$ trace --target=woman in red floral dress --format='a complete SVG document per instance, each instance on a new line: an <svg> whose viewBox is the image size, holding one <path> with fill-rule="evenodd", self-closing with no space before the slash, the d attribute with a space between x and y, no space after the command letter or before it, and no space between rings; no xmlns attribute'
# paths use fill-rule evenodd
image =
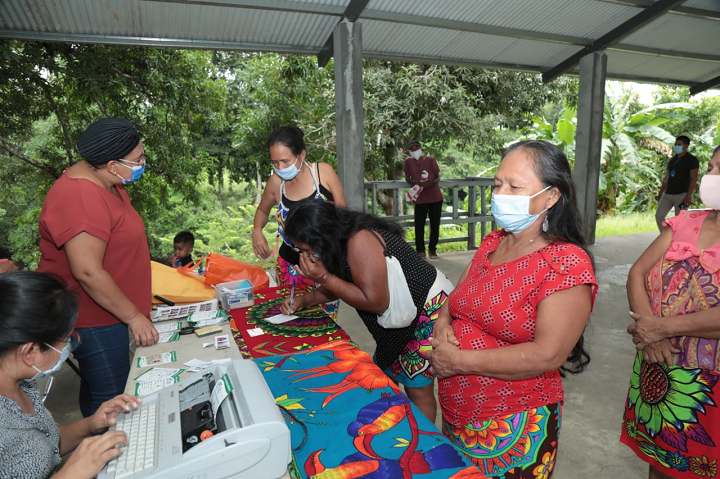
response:
<svg viewBox="0 0 720 479"><path fill-rule="evenodd" d="M623 419L621 441L630 447L639 457L650 465L650 479L716 477L718 472L718 440L720 428L720 412L717 407L720 358L718 343L720 336L720 251L720 146L710 161L708 172L701 180L700 197L708 210L684 211L665 222L665 229L640 257L630 270L627 285L631 316L636 321L628 329L638 350L632 373Z"/></svg>
<svg viewBox="0 0 720 479"><path fill-rule="evenodd" d="M439 397L443 415L443 432L489 477L518 478L550 478L555 464L564 395L561 376L563 372L580 373L591 360L583 348L583 332L594 303L597 287L592 260L585 247L570 166L564 154L553 145L539 140L516 143L505 155L496 174L492 202L492 212L497 224L505 229L487 236L440 313L433 330L432 351L427 354L439 379Z"/></svg>

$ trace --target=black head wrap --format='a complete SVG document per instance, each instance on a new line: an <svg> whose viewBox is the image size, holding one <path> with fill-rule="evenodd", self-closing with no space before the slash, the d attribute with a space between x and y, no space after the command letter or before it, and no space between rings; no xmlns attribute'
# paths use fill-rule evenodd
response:
<svg viewBox="0 0 720 479"><path fill-rule="evenodd" d="M140 135L134 126L126 120L115 118L106 118L93 122L81 135L77 144L79 155L94 166L101 166L113 160L121 160L136 148L140 141Z"/></svg>

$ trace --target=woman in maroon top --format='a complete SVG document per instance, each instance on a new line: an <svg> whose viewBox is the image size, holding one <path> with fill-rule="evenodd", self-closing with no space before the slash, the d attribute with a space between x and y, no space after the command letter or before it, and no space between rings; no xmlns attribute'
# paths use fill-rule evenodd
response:
<svg viewBox="0 0 720 479"><path fill-rule="evenodd" d="M591 257L585 248L569 163L561 151L546 141L519 142L506 153L495 176L492 210L496 223L504 228L487 236L443 308L434 326L431 352L427 354L439 380L439 398L443 413L443 432L489 477L522 478L551 477L557 451L563 393L561 376L563 372L580 373L590 360L583 347L583 332L594 302L597 288Z"/></svg>
<svg viewBox="0 0 720 479"><path fill-rule="evenodd" d="M152 345L158 341L158 333L149 319L151 304L150 256L143 220L134 209L123 186L140 178L145 168L145 157L140 135L132 124L123 119L107 118L93 123L78 139L78 151L84 159L67 169L48 192L41 211L39 224L41 257L38 270L55 274L80 294L80 308L76 324L82 343L72 352L81 370L80 404L83 415L87 418L104 402L123 392L129 371L128 329L137 345Z"/></svg>

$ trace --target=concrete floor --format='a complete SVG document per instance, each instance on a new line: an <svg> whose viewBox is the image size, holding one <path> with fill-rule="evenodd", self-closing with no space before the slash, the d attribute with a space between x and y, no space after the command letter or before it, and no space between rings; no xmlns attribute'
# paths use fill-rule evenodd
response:
<svg viewBox="0 0 720 479"><path fill-rule="evenodd" d="M599 238L591 249L595 257L597 276L600 288L595 307L585 333L586 345L592 359L590 366L583 374L565 379L566 402L563 411L563 420L555 479L595 479L599 478L636 479L647 477L647 465L636 457L627 447L619 443L620 427L624 401L626 397L635 348L625 330L630 321L624 283L630 266L656 237L657 233L642 233L629 235ZM55 383L46 403L57 421L62 424L80 417L77 404L78 378L70 368L64 366L56 376ZM374 342L353 309L342 304L337 321L361 348L371 354L374 350ZM431 262L445 273L455 283L472 257L473 252L446 253Z"/></svg>

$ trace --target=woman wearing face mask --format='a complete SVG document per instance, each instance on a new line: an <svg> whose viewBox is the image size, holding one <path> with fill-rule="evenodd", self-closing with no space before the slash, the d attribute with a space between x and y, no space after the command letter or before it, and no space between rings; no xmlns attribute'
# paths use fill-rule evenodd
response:
<svg viewBox="0 0 720 479"><path fill-rule="evenodd" d="M124 394L102 404L92 416L63 426L58 426L42 402L35 379L51 374L59 369L69 352L74 323L79 308L73 295L57 277L43 273L23 271L0 275L0 406L0 476L44 478L51 476L60 463L63 455L75 451L53 478L93 478L108 461L120 455L122 450L115 446L126 443L125 432L110 431L98 436L94 436L115 423L115 417L120 413L137 407L140 399Z"/></svg>
<svg viewBox="0 0 720 479"><path fill-rule="evenodd" d="M58 275L74 290L80 292L80 307L76 327L84 341L73 353L81 372L80 407L84 416L91 416L102 403L123 392L129 371L128 329L137 345L152 345L158 341L158 333L149 319L151 304L151 283L150 258L143 220L134 209L123 186L142 177L146 160L139 133L132 124L123 119L107 118L95 122L82 133L77 144L82 160L66 170L48 192L41 211L39 224L41 257L38 270Z"/></svg>
<svg viewBox="0 0 720 479"><path fill-rule="evenodd" d="M720 440L720 412L718 408L720 365L718 342L720 338L720 239L720 146L715 151L700 185L700 199L708 209L684 211L666 221L662 232L633 265L628 276L627 290L633 324L627 328L638 351L635 360L624 414L621 441L630 447L638 457L649 463L649 478L685 478L715 475L720 457L717 446Z"/></svg>
<svg viewBox="0 0 720 479"><path fill-rule="evenodd" d="M585 247L570 166L565 156L557 147L542 141L518 142L506 153L497 171L492 199L492 212L496 223L505 229L493 232L486 237L435 322L431 343L433 350L427 354L439 380L439 397L443 415L443 433L489 477L524 478L551 477L556 457L564 394L561 377L565 372L580 373L591 360L583 347L583 332L594 303L597 287L592 260Z"/></svg>
<svg viewBox="0 0 720 479"><path fill-rule="evenodd" d="M307 153L302 130L296 127L284 126L274 130L266 142L274 173L268 180L255 216L252 236L254 252L260 258L267 259L273 254L262 231L268 221L269 214L274 206L278 205L277 222L278 237L283 240L278 253L276 270L279 285L294 284L295 292L308 292L315 288L315 283L301 275L297 267L299 263L299 255L292 243L284 233L284 223L289 213L299 201L308 198L316 198L344 207L346 203L342 185L332 166L326 163L309 163L305 161ZM329 316L335 319L337 312L337 303L322 304Z"/></svg>

